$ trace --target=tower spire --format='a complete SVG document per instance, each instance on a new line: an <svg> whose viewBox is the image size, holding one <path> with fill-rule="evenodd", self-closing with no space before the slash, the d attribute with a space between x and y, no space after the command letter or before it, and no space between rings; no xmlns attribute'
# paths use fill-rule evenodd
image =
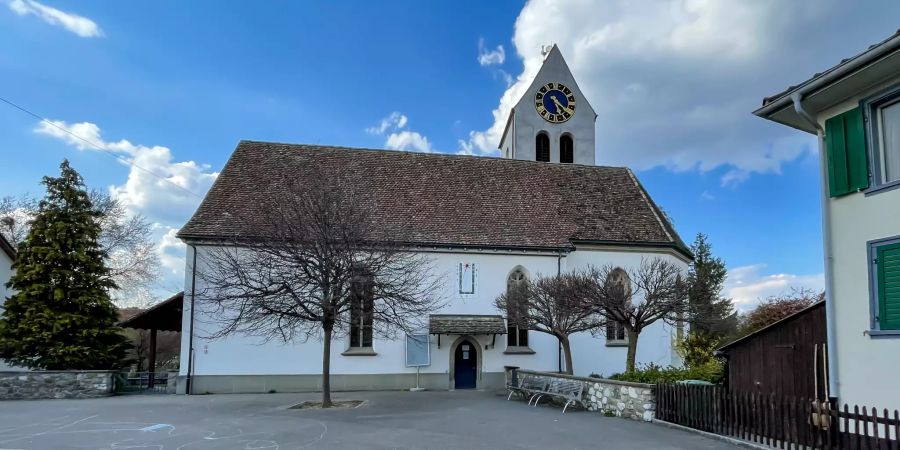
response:
<svg viewBox="0 0 900 450"><path fill-rule="evenodd" d="M555 42L547 45L541 45L542 65L528 89L511 111L499 145L502 157L517 159L557 163L595 164L595 127L596 113L584 97Z"/></svg>

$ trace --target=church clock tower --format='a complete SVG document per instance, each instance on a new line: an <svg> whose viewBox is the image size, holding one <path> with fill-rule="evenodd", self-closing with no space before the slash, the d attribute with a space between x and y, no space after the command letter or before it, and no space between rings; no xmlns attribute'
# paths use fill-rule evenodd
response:
<svg viewBox="0 0 900 450"><path fill-rule="evenodd" d="M546 55L541 68L524 95L513 108L507 121L499 147L502 157L512 159L595 165L595 122L597 115L583 95L557 46L553 45Z"/></svg>

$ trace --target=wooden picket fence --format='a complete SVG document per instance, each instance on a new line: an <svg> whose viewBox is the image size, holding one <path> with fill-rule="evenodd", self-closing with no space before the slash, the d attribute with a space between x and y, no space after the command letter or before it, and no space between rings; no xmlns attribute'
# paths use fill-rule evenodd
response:
<svg viewBox="0 0 900 450"><path fill-rule="evenodd" d="M736 392L717 386L682 385L676 384L656 384L656 419L700 430L785 449L859 449L900 450L900 413L895 409L891 415L887 409L850 407L845 403L841 409L812 399L791 397L755 392Z"/></svg>

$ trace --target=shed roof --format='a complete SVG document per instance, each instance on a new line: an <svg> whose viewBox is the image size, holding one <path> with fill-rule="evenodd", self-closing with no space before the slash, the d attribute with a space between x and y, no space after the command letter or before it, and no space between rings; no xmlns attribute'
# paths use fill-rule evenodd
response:
<svg viewBox="0 0 900 450"><path fill-rule="evenodd" d="M121 327L147 330L154 329L161 331L181 331L182 327L182 316L184 292L182 291L163 301L145 310L133 315L119 324Z"/></svg>
<svg viewBox="0 0 900 450"><path fill-rule="evenodd" d="M271 195L288 195L286 180L297 181L311 180L322 170L340 174L341 184L351 185L372 195L375 208L372 219L382 236L371 237L409 245L549 249L571 248L577 241L613 245L650 245L671 247L686 255L690 252L666 218L652 201L631 171L626 168L547 163L483 157L242 141L238 146L194 215L178 234L181 239L192 240L224 238L233 236L256 237L266 232L261 227L236 218L254 216Z"/></svg>
<svg viewBox="0 0 900 450"><path fill-rule="evenodd" d="M792 321L799 317L808 313L814 310L825 306L825 300L821 300L805 308L779 320L747 335L733 341L717 349L719 351L724 351L745 342L770 330L776 327L782 326L787 323Z"/></svg>

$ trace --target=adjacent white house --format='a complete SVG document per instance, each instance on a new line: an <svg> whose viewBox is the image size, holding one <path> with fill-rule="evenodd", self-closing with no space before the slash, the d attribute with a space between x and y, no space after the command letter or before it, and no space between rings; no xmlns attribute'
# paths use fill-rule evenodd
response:
<svg viewBox="0 0 900 450"><path fill-rule="evenodd" d="M896 381L900 366L900 37L899 33L785 91L764 99L762 107L755 111L756 115L818 136L821 159L823 227L825 264L830 394L841 402L890 408L900 408L900 393Z"/></svg>
<svg viewBox="0 0 900 450"><path fill-rule="evenodd" d="M0 311L3 311L3 305L8 297L12 295L11 289L7 288L6 284L11 278L13 274L12 264L15 257L15 250L11 243L0 233ZM12 368L5 363L4 360L0 359L0 371Z"/></svg>
<svg viewBox="0 0 900 450"><path fill-rule="evenodd" d="M302 180L315 176L317 168L357 174L356 186L375 197L375 222L411 251L428 256L442 280L446 307L427 318L426 340L417 354L427 365L420 367L419 386L432 389L494 388L503 386L506 366L552 371L562 370L564 363L557 340L549 335L507 326L503 314L494 307L494 298L526 279L593 265L634 268L647 258L664 258L687 270L691 255L670 223L628 168L595 166L594 111L578 87L556 46L551 49L528 92L513 110L500 146L502 158L497 158L241 141L191 220L180 230L179 237L188 245L180 375L189 379L192 393L317 391L321 383L322 343L314 340L284 344L237 335L209 340L203 328L211 325L191 303L204 286L193 263L228 236L246 235L254 231L237 218L252 215L265 192L286 177ZM407 340L341 336L332 344L331 367L333 390L414 388L417 368L407 366ZM575 375L610 374L624 370L626 351L622 327L611 326L598 336L583 332L571 338ZM637 363L680 364L672 346L675 330L659 322L645 329L640 335Z"/></svg>

